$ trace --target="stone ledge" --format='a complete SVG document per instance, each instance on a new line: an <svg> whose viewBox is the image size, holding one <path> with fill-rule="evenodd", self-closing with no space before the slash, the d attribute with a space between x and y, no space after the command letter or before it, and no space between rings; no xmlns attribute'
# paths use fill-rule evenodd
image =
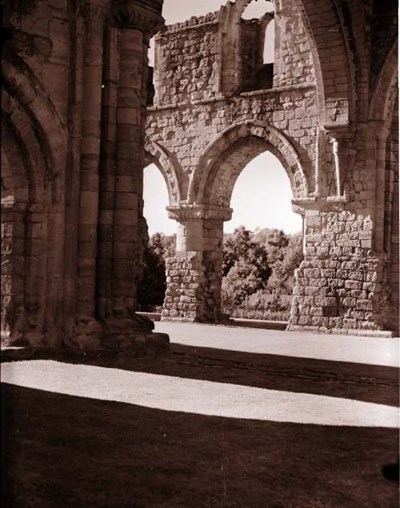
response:
<svg viewBox="0 0 400 508"><path fill-rule="evenodd" d="M309 332L317 334L335 335L352 336L362 337L381 338L385 338L390 339L395 338L394 333L390 331L378 330L347 329L339 329L335 328L329 329L317 327L305 326L291 325L289 324L287 328L287 332Z"/></svg>
<svg viewBox="0 0 400 508"><path fill-rule="evenodd" d="M161 313L155 312L137 312L136 310L136 314L149 319L156 322L161 320Z"/></svg>
<svg viewBox="0 0 400 508"><path fill-rule="evenodd" d="M315 90L316 86L309 84L305 85L301 84L302 85L295 85L264 89L239 93L230 99L250 98L254 96L277 95L281 93L302 90ZM227 100L226 96L220 94L210 98L181 102L162 105L155 105L147 108L148 113L155 113L159 111L183 108L183 107L201 105L212 104L218 102L226 102Z"/></svg>

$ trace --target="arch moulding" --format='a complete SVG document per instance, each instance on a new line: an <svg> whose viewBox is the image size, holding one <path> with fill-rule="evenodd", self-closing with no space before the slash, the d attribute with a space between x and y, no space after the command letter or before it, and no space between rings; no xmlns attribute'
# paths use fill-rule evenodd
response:
<svg viewBox="0 0 400 508"><path fill-rule="evenodd" d="M383 121L390 124L394 105L397 94L398 72L398 40L396 39L393 43L378 76L375 88L372 94L369 115L369 119L373 121Z"/></svg>
<svg viewBox="0 0 400 508"><path fill-rule="evenodd" d="M158 168L163 176L167 186L169 201L169 206L177 205L181 200L182 193L181 189L183 185L183 172L177 166L177 164L172 161L170 156L165 148L155 141L147 140L145 147L146 163L154 163Z"/></svg>
<svg viewBox="0 0 400 508"><path fill-rule="evenodd" d="M63 171L66 163L67 131L66 127L58 112L46 94L41 84L32 73L28 66L17 57L5 51L2 59L1 68L4 89L11 97L15 97L21 110L24 110L31 120L35 129L35 133L44 155L46 173L41 178L51 180L55 184L54 178ZM63 190L57 186L53 186L52 202L58 202Z"/></svg>
<svg viewBox="0 0 400 508"><path fill-rule="evenodd" d="M202 204L204 201L205 190L213 177L219 170L216 163L221 156L229 150L234 148L235 143L246 138L252 139L256 138L265 142L265 151L268 150L276 156L282 164L289 178L294 199L308 196L308 185L306 176L299 156L293 145L288 138L275 128L271 126L260 125L252 122L245 122L236 124L226 129L214 140L207 146L204 153L200 159L189 186L189 191L188 202L193 203Z"/></svg>

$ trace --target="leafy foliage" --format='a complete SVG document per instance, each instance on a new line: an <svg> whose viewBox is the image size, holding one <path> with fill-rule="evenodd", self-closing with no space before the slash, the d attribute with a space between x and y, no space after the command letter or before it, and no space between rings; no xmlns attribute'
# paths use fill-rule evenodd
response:
<svg viewBox="0 0 400 508"><path fill-rule="evenodd" d="M163 304L164 297L166 289L165 260L165 256L166 250L164 244L164 235L157 233L151 237L148 245L145 250L143 260L145 266L141 282L138 288L138 306L141 311L152 311L155 307Z"/></svg>
<svg viewBox="0 0 400 508"><path fill-rule="evenodd" d="M234 234L227 239L224 245L223 258L223 280L222 289L223 299L225 306L239 305L243 303L247 297L266 287L271 270L268 264L268 254L265 246L254 241L251 232L243 227L241 227L235 230Z"/></svg>
<svg viewBox="0 0 400 508"><path fill-rule="evenodd" d="M293 290L294 278L294 271L303 259L301 234L289 235L280 230L274 229L263 229L252 232L242 227L235 230L234 234L227 237L224 245L222 294L223 310L233 316L264 319L287 319L290 303L290 296Z"/></svg>
<svg viewBox="0 0 400 508"><path fill-rule="evenodd" d="M223 254L222 281L222 291L223 311L233 316L264 319L287 319L294 282L294 272L303 258L301 234L289 235L278 229L264 229L253 232L242 226L229 235L225 235ZM142 282L139 287L138 295L139 309L150 311L162 305L166 288L165 259L175 255L176 235L168 236L158 233L151 237L144 255L145 268Z"/></svg>

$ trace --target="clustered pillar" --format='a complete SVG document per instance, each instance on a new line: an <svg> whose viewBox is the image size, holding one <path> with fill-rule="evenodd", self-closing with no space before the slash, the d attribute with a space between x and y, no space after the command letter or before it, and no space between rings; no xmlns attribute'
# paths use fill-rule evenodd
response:
<svg viewBox="0 0 400 508"><path fill-rule="evenodd" d="M104 23L107 10L107 2L103 0L88 0L84 6L85 28L86 35L82 79L83 86L82 95L81 146L79 191L77 291L75 339L83 347L91 347L100 345L101 328L96 319L95 297L96 293L96 272L99 182L100 141L101 133L100 121L101 117L102 74L103 68L103 43Z"/></svg>
<svg viewBox="0 0 400 508"><path fill-rule="evenodd" d="M152 333L153 323L135 314L137 285L142 269L142 256L147 233L143 213L143 199L144 134L146 111L147 54L150 36L162 27L163 21L159 13L140 0L113 0L111 12L107 10L108 0L89 0L84 11L86 18L86 39L84 53L79 215L77 292L77 310L71 343L81 348L104 348L118 350L164 344L167 337Z"/></svg>

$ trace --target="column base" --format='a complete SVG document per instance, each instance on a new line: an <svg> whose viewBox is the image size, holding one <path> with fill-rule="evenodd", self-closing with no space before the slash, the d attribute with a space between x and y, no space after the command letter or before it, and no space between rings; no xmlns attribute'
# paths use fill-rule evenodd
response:
<svg viewBox="0 0 400 508"><path fill-rule="evenodd" d="M25 347L41 347L44 345L45 341L44 333L37 327L31 326L24 310L18 310L12 324L7 326L2 323L1 338L1 348L14 347L18 348Z"/></svg>
<svg viewBox="0 0 400 508"><path fill-rule="evenodd" d="M155 356L169 353L169 335L162 333L153 333L154 323L147 318L134 314L130 318L112 318L104 322L95 319L91 317L81 315L72 320L63 328L49 330L45 333L26 330L12 333L8 330L4 329L1 334L1 345L4 350L13 350L17 356L24 356L28 350L37 351L41 350L54 351L66 349L85 352L108 351L129 356Z"/></svg>
<svg viewBox="0 0 400 508"><path fill-rule="evenodd" d="M167 354L169 351L169 335L162 333L156 333L152 331L154 328L154 323L147 318L136 314L131 317L133 318L115 319L107 320L104 326L104 333L101 339L101 344L104 349L120 352L125 355L132 356L156 356L162 354Z"/></svg>
<svg viewBox="0 0 400 508"><path fill-rule="evenodd" d="M155 356L159 354L165 354L169 352L169 338L167 334L157 333L153 333L154 323L147 318L133 314L133 316L128 318L111 318L103 322L90 318L82 316L76 319L71 331L68 335L68 339L63 341L63 345L68 348L86 351L110 351L132 356Z"/></svg>

